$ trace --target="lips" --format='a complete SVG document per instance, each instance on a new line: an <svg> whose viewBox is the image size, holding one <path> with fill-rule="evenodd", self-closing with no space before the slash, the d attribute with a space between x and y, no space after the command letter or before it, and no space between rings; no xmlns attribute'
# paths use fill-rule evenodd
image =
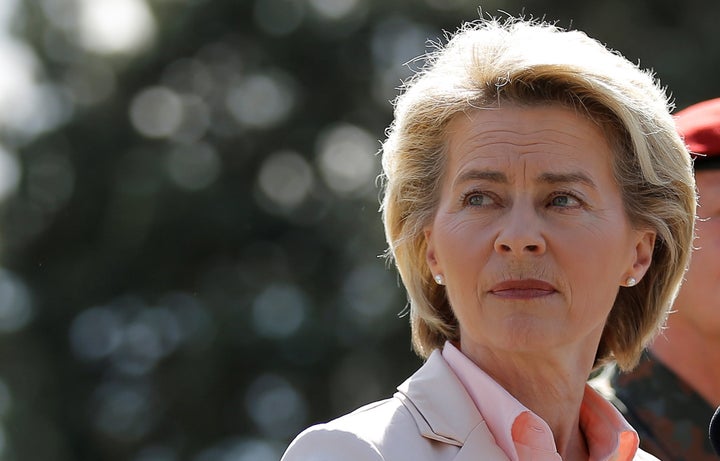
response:
<svg viewBox="0 0 720 461"><path fill-rule="evenodd" d="M509 280L497 284L490 289L490 293L499 297L521 299L527 299L541 297L551 295L557 291L553 285L545 281L533 279L524 279L520 280Z"/></svg>

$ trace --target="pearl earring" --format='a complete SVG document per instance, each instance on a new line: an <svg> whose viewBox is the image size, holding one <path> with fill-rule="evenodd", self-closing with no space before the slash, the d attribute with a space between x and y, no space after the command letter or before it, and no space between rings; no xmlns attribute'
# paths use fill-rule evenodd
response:
<svg viewBox="0 0 720 461"><path fill-rule="evenodd" d="M628 287L632 287L636 285L637 284L637 280L633 277L631 276L629 276L626 281L626 286Z"/></svg>
<svg viewBox="0 0 720 461"><path fill-rule="evenodd" d="M435 282L439 285L444 285L444 280L442 275L438 274L434 276L434 278Z"/></svg>

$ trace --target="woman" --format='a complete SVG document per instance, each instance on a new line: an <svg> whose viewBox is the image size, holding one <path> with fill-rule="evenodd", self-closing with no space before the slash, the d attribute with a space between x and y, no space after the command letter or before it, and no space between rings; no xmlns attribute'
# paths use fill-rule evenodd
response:
<svg viewBox="0 0 720 461"><path fill-rule="evenodd" d="M414 348L427 361L392 397L303 432L289 447L283 460L608 460L655 459L638 448L638 436L617 411L585 383L591 371L613 360L625 371L634 367L644 346L662 326L688 261L693 233L695 195L689 155L675 130L665 95L652 76L580 32L563 31L551 25L514 19L501 23L493 19L464 26L445 47L430 56L428 66L410 82L396 103L395 118L383 147L384 188L383 217L390 250L409 295Z"/></svg>

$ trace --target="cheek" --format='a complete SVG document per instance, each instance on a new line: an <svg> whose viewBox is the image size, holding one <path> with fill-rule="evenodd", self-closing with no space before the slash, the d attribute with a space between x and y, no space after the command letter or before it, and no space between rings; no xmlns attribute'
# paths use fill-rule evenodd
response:
<svg viewBox="0 0 720 461"><path fill-rule="evenodd" d="M492 251L492 244L487 237L488 233L466 221L448 219L442 223L436 222L433 241L435 246L439 269L444 275L446 279L446 289L451 304L455 309L475 304L477 299L477 292L482 275L485 271L489 255ZM470 312L463 313L458 311L457 316L474 315Z"/></svg>
<svg viewBox="0 0 720 461"><path fill-rule="evenodd" d="M454 217L450 217L436 221L435 230L435 245L445 265L458 265L460 260L467 262L475 258L488 248L489 244L492 249L492 244L488 242L488 238L486 236L490 233L485 231L485 227L480 225L474 221L461 219Z"/></svg>
<svg viewBox="0 0 720 461"><path fill-rule="evenodd" d="M612 306L624 271L630 267L630 257L631 251L620 244L610 245L611 240L606 237L597 239L593 236L586 238L579 233L567 232L564 238L553 239L554 248L561 248L553 253L558 269L567 282L571 302L573 306Z"/></svg>

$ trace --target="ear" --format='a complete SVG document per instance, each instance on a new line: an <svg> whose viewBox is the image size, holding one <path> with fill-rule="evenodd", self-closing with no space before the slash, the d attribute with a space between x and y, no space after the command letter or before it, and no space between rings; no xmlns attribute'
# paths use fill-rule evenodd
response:
<svg viewBox="0 0 720 461"><path fill-rule="evenodd" d="M432 234L432 229L428 227L429 228L425 228L424 232L426 247L426 260L430 270L434 274L438 274L443 273L439 266L438 260Z"/></svg>
<svg viewBox="0 0 720 461"><path fill-rule="evenodd" d="M653 230L645 230L643 231L638 231L638 238L635 247L635 256L632 268L635 277L639 280L645 275L651 263L656 239L656 232Z"/></svg>

